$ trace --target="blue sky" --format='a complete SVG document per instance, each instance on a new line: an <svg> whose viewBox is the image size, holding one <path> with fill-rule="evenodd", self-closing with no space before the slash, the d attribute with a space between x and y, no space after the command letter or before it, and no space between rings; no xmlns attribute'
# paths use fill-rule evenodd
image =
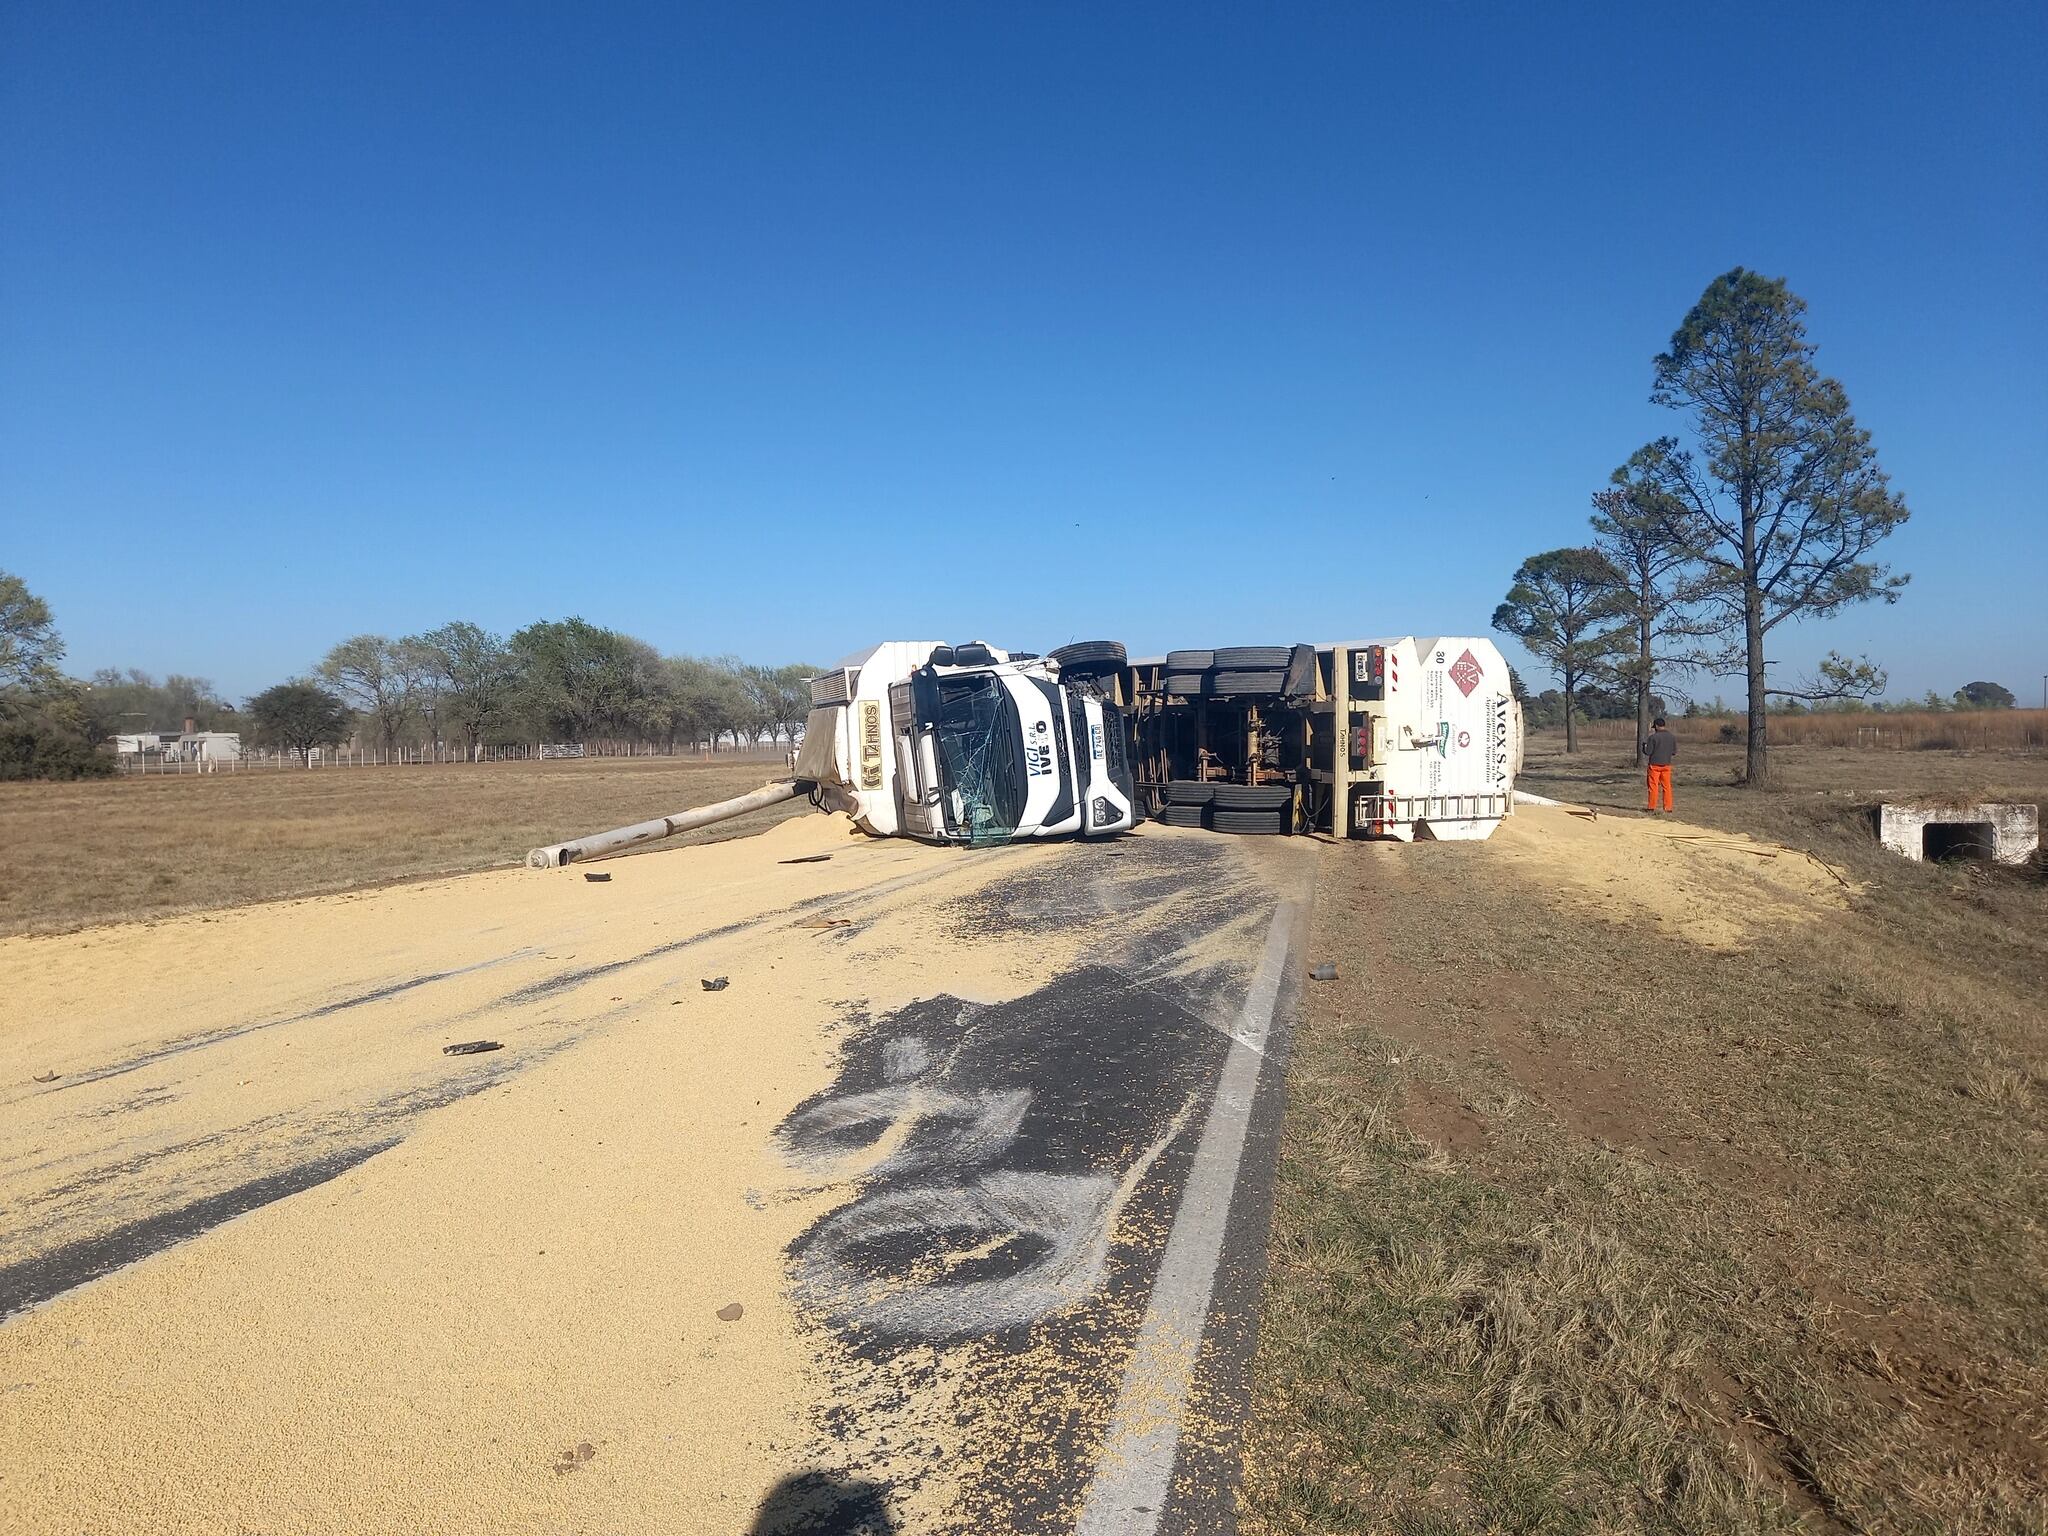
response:
<svg viewBox="0 0 2048 1536"><path fill-rule="evenodd" d="M1650 361L1711 277L1738 263L1788 277L1915 519L1885 552L1915 579L1904 602L1782 635L1785 672L1836 646L1888 664L1897 695L1989 677L2033 697L2048 666L2048 12L2037 6L683 6L4 4L0 3L0 554L56 608L75 672L111 664L207 674L238 696L306 668L337 638L470 618L499 629L575 612L675 650L821 660L899 634L1031 647L1108 634L1138 649L1395 633L1481 632L1522 555L1583 539L1588 494L1672 417L1648 404Z"/></svg>

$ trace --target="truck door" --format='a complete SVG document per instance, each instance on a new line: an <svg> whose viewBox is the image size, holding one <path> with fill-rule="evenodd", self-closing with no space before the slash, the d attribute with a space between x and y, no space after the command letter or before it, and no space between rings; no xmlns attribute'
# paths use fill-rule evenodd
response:
<svg viewBox="0 0 2048 1536"><path fill-rule="evenodd" d="M934 764L928 762L930 751L926 733L918 725L911 684L906 681L892 684L889 691L892 733L896 758L899 806L905 831L912 835L930 837L943 834L938 815L939 792Z"/></svg>

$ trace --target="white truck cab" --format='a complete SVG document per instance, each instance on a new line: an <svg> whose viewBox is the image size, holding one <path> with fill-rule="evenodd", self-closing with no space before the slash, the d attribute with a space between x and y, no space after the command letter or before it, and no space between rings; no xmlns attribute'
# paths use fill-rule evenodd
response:
<svg viewBox="0 0 2048 1536"><path fill-rule="evenodd" d="M794 773L815 783L826 806L845 810L870 834L979 846L1032 838L1112 835L1134 826L1136 796L1128 755L1128 715L1120 695L1124 648L1111 642L1081 642L1040 657L988 646L896 641L874 645L811 681L813 706Z"/></svg>

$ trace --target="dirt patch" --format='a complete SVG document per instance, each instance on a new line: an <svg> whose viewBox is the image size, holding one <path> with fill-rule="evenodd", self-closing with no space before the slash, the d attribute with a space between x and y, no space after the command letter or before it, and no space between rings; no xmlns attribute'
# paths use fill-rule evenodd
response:
<svg viewBox="0 0 2048 1536"><path fill-rule="evenodd" d="M1402 1123L1419 1139L1453 1154L1476 1151L1485 1144L1488 1129L1485 1119L1470 1106L1448 1091L1428 1083L1416 1083L1405 1096L1401 1108Z"/></svg>

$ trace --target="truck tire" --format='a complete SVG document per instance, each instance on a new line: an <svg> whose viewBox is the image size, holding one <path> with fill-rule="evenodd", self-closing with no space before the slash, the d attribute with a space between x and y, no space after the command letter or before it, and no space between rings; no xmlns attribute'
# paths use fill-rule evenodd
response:
<svg viewBox="0 0 2048 1536"><path fill-rule="evenodd" d="M1275 811L1292 804L1293 788L1289 785L1256 785L1216 784L1204 787L1212 789L1212 802L1219 809L1247 811Z"/></svg>
<svg viewBox="0 0 2048 1536"><path fill-rule="evenodd" d="M1277 696L1283 691L1286 675L1284 670L1219 670L1212 675L1209 690L1213 695L1225 697L1262 697Z"/></svg>
<svg viewBox="0 0 2048 1536"><path fill-rule="evenodd" d="M1291 831L1291 817L1284 811L1219 810L1211 812L1211 825L1216 832L1240 835L1288 835Z"/></svg>
<svg viewBox="0 0 2048 1536"><path fill-rule="evenodd" d="M1163 824L1171 826L1200 828L1204 825L1205 807L1198 805L1168 804L1160 810L1157 819Z"/></svg>
<svg viewBox="0 0 2048 1536"><path fill-rule="evenodd" d="M1166 787L1167 803L1188 806L1197 806L1209 803L1212 799L1217 786L1206 782L1181 780L1170 780Z"/></svg>
<svg viewBox="0 0 2048 1536"><path fill-rule="evenodd" d="M1213 653L1215 667L1224 670L1285 669L1289 664L1293 647L1284 646L1251 646L1218 648Z"/></svg>
<svg viewBox="0 0 2048 1536"><path fill-rule="evenodd" d="M1167 653L1165 660L1166 669L1173 673L1199 673L1209 669L1215 665L1215 652L1208 650L1175 650Z"/></svg>
<svg viewBox="0 0 2048 1536"><path fill-rule="evenodd" d="M1168 694L1190 697L1200 696L1205 690L1206 677L1201 672L1181 673L1168 672L1164 680L1164 689Z"/></svg>
<svg viewBox="0 0 2048 1536"><path fill-rule="evenodd" d="M1119 642L1097 640L1072 643L1057 647L1047 657L1063 669L1083 673L1097 673L1118 670L1127 664L1127 651Z"/></svg>

